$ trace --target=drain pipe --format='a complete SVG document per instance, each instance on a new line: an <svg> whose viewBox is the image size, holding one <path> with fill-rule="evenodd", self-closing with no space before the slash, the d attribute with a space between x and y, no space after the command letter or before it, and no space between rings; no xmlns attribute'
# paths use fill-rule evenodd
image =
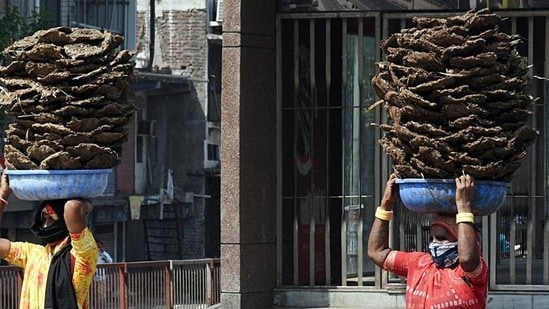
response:
<svg viewBox="0 0 549 309"><path fill-rule="evenodd" d="M150 20L150 31L149 36L150 34L149 53L149 62L147 68L147 72L152 72L153 63L154 59L155 41L155 17L156 19L155 10L155 1L157 0L150 0L149 3L150 12L149 16Z"/></svg>

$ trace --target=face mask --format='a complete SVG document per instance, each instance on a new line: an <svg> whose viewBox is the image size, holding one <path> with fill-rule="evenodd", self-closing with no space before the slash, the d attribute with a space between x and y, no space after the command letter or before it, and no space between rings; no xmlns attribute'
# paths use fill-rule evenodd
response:
<svg viewBox="0 0 549 309"><path fill-rule="evenodd" d="M50 227L44 228L42 226L38 226L32 225L31 230L35 236L41 240L46 243L54 243L59 241L63 239L68 235L68 231L65 226L61 225L56 222L51 225Z"/></svg>
<svg viewBox="0 0 549 309"><path fill-rule="evenodd" d="M57 220L53 220L51 224L47 227L43 227L43 217L42 210L46 204L46 202L35 211L33 224L31 226L31 230L35 236L41 240L46 243L54 243L60 241L70 234L69 233L65 223L63 217L59 215L57 216ZM57 210L56 213L62 214L62 210L65 202L65 200L56 200L47 202L50 204Z"/></svg>
<svg viewBox="0 0 549 309"><path fill-rule="evenodd" d="M443 243L437 242L431 242L429 245L429 249L434 262L436 263L438 267L444 268L449 267L456 263L458 259L457 242L447 242Z"/></svg>

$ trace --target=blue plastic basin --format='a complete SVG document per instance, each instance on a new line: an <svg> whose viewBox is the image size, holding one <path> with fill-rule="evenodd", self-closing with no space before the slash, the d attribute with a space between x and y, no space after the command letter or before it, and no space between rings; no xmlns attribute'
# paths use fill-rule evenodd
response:
<svg viewBox="0 0 549 309"><path fill-rule="evenodd" d="M455 184L455 179L427 179L406 178L395 180L399 187L400 197L404 206L412 211L422 213L457 213L455 198L456 185ZM477 215L488 215L498 210L504 203L507 191L510 185L508 182L474 180L474 187L475 187L471 203L472 205L472 212Z"/></svg>
<svg viewBox="0 0 549 309"><path fill-rule="evenodd" d="M78 198L87 198L99 196L105 191L108 181L108 175L111 169L90 169L86 170L6 170L5 172L9 177L10 187L17 198L30 201L39 201L55 199Z"/></svg>

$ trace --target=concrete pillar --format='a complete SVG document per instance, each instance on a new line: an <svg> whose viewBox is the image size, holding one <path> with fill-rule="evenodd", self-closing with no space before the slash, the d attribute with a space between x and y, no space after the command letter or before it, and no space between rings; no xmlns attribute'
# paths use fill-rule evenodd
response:
<svg viewBox="0 0 549 309"><path fill-rule="evenodd" d="M270 308L272 304L272 291L276 282L276 139L276 109L275 90L276 86L275 41L275 18L276 0L224 0L222 74L222 92L221 101L222 119L221 142L221 307L225 309L236 308Z"/></svg>

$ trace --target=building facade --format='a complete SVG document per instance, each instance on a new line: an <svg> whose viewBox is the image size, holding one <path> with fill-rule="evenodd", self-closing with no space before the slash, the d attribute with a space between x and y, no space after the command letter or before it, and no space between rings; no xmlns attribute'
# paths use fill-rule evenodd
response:
<svg viewBox="0 0 549 309"><path fill-rule="evenodd" d="M47 10L50 24L54 26L82 27L104 30L123 35L126 39L122 48L136 51L135 81L131 86L129 97L135 104L136 110L123 151L121 162L110 174L109 184L103 196L92 199L95 209L90 218L90 226L116 261L160 260L219 257L219 165L220 113L219 109L220 75L220 44L216 32L220 25L204 1L127 1L123 2L45 1L7 1L1 5L17 5L23 14L30 16L35 10ZM32 235L28 231L28 221L35 204L14 200L5 216L3 231L10 239L33 241Z"/></svg>
<svg viewBox="0 0 549 309"><path fill-rule="evenodd" d="M366 242L375 207L379 203L386 179L391 172L390 162L377 143L381 133L369 124L388 121L383 111L367 112L367 108L376 101L370 82L376 71L375 62L382 59L379 43L390 34L409 27L413 16L447 16L460 13L482 3L447 2L438 8L422 6L420 1L393 1L400 9L383 7L367 8L376 1L281 1L278 7L267 1L226 1L223 29L222 154L221 184L222 218L221 232L222 290L222 308L282 307L404 308L404 280L376 268L366 256ZM540 133L512 180L504 206L496 213L478 218L476 223L482 231L483 253L490 265L489 308L541 308L547 306L548 279L546 218L547 214L545 132L546 81L533 76L547 76L547 12L532 2L502 2L492 8L504 17L503 31L520 34L524 41L517 49L531 67L531 94L540 98L532 108L532 124ZM428 235L429 218L408 213L401 205L393 223L391 247L405 250L424 250Z"/></svg>

